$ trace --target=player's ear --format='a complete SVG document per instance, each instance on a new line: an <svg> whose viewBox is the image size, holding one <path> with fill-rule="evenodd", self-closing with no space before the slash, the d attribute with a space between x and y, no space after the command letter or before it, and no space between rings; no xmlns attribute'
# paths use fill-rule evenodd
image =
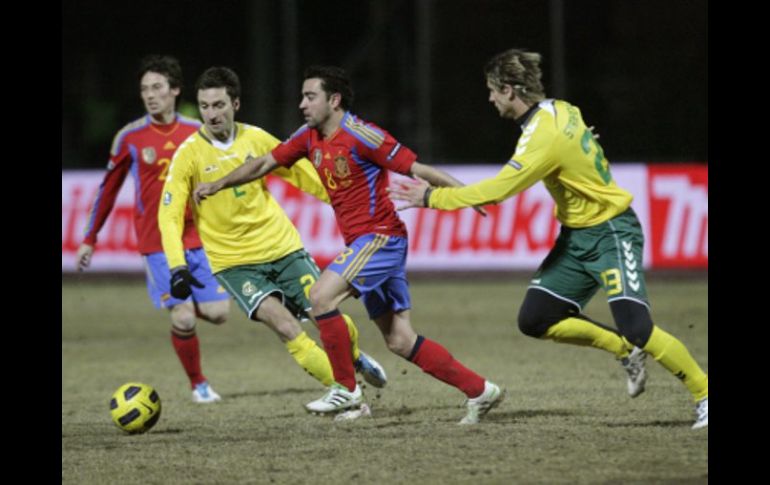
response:
<svg viewBox="0 0 770 485"><path fill-rule="evenodd" d="M234 111L236 112L239 110L240 106L240 100L239 98L235 98L232 103L233 105Z"/></svg>
<svg viewBox="0 0 770 485"><path fill-rule="evenodd" d="M516 97L516 93L512 86L508 84L503 84L501 91L510 101L513 101Z"/></svg>
<svg viewBox="0 0 770 485"><path fill-rule="evenodd" d="M336 108L340 106L341 102L341 94L339 93L333 93L329 98L332 108Z"/></svg>

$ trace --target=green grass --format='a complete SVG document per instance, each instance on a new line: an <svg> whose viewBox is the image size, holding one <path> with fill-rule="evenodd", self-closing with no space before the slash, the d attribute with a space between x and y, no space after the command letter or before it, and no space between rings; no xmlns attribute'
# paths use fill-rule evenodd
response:
<svg viewBox="0 0 770 485"><path fill-rule="evenodd" d="M142 281L64 280L62 287L62 483L434 483L706 483L708 479L708 431L692 431L693 407L685 387L650 358L647 391L633 401L625 393L625 373L611 356L600 351L532 339L519 333L514 323L527 281L514 278L496 281L469 279L465 281L412 281L413 323L417 331L445 345L464 364L507 388L508 399L478 427L460 427L455 424L463 416L463 394L422 373L417 367L388 352L375 326L366 320L360 301L346 302L344 308L359 324L362 347L384 365L391 381L384 390L364 388L374 416L343 424L306 414L301 404L321 396L323 389L293 362L275 336L263 325L248 321L234 305L229 322L219 327L202 323L198 326L205 373L224 400L211 406L191 403L189 386L170 344L168 315L152 308ZM670 280L648 278L655 322L682 340L704 370L708 370L708 287L706 279ZM110 422L108 399L118 386L134 379L156 387L163 402L162 416L155 428L145 435L126 436ZM604 299L597 295L586 312L600 321L612 322Z"/></svg>

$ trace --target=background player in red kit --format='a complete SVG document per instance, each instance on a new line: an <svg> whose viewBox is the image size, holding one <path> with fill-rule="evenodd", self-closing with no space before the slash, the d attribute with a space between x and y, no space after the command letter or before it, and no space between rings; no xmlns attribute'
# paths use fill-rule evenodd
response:
<svg viewBox="0 0 770 485"><path fill-rule="evenodd" d="M309 412L330 413L355 407L364 402L361 391L355 380L354 366L350 356L350 336L337 306L347 297L360 295L372 320L378 325L391 351L407 359L432 376L459 389L468 397L466 414L460 424L476 424L481 416L502 401L504 393L498 386L465 367L437 342L416 334L411 325L409 311L411 304L405 270L408 244L406 227L399 218L387 193L388 170L419 177L439 186L457 186L462 184L444 172L417 162L417 156L378 126L362 121L349 111L354 96L348 74L342 68L322 66L309 68L305 73L300 107L307 122L286 141L262 157L250 160L226 176L214 182L199 185L194 192L196 203L224 188L242 184L263 176L279 166L290 166L302 157L310 158L329 194L337 221L347 246L325 270L310 292L313 313L318 323L321 338L331 362L336 383L323 397L306 405Z"/></svg>
<svg viewBox="0 0 770 485"><path fill-rule="evenodd" d="M201 370L199 344L195 329L196 317L218 324L225 322L229 312L229 297L213 276L199 237L194 227L191 212L187 209L183 239L188 269L178 276L197 286L190 297L171 288L169 268L163 252L157 219L159 202L171 159L178 146L201 126L199 121L182 116L174 110L183 83L181 67L175 57L152 55L142 60L139 74L141 95L147 114L123 127L114 138L106 174L95 199L77 257L79 271L89 266L99 232L113 208L116 197L127 175L131 172L135 189L134 221L139 250L145 262L149 295L156 307L170 309L172 344L190 381L193 401L203 403L215 402L222 399L211 387Z"/></svg>

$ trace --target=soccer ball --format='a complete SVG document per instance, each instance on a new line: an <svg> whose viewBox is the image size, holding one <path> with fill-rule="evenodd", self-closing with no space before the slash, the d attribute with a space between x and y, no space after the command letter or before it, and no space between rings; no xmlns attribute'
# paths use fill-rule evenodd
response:
<svg viewBox="0 0 770 485"><path fill-rule="evenodd" d="M134 382L128 382L116 390L110 401L110 411L113 422L121 429L130 434L138 434L146 432L156 424L161 415L161 401L158 394L150 385Z"/></svg>

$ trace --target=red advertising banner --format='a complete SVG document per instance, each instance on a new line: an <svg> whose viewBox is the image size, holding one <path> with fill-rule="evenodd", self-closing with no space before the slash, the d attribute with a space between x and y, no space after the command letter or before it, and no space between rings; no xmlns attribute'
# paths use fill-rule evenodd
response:
<svg viewBox="0 0 770 485"><path fill-rule="evenodd" d="M650 207L653 215L649 226L651 230L647 233L648 243L651 247L654 266L658 268L699 268L708 266L708 168L704 165L693 165L684 170L678 165L650 165L648 171L648 190Z"/></svg>
<svg viewBox="0 0 770 485"><path fill-rule="evenodd" d="M448 212L410 209L400 213L408 227L410 238L409 270L530 270L535 268L549 251L560 228L553 215L553 202L542 184L537 184L521 194L489 208L489 217L482 217L471 209ZM666 165L624 164L613 166L613 178L634 195L633 206L639 217L646 234L645 267L664 268L708 268L708 168L701 164ZM278 179L268 178L270 190L299 230L306 247L322 268L344 247L331 208ZM136 238L133 228L133 186L128 180L119 196L114 210L100 234L90 271L143 271L142 260L136 252ZM87 222L88 213L103 175L102 171L64 171L62 175L62 272L75 271L75 255ZM442 166L460 180L469 183L495 175L501 167L486 165Z"/></svg>

